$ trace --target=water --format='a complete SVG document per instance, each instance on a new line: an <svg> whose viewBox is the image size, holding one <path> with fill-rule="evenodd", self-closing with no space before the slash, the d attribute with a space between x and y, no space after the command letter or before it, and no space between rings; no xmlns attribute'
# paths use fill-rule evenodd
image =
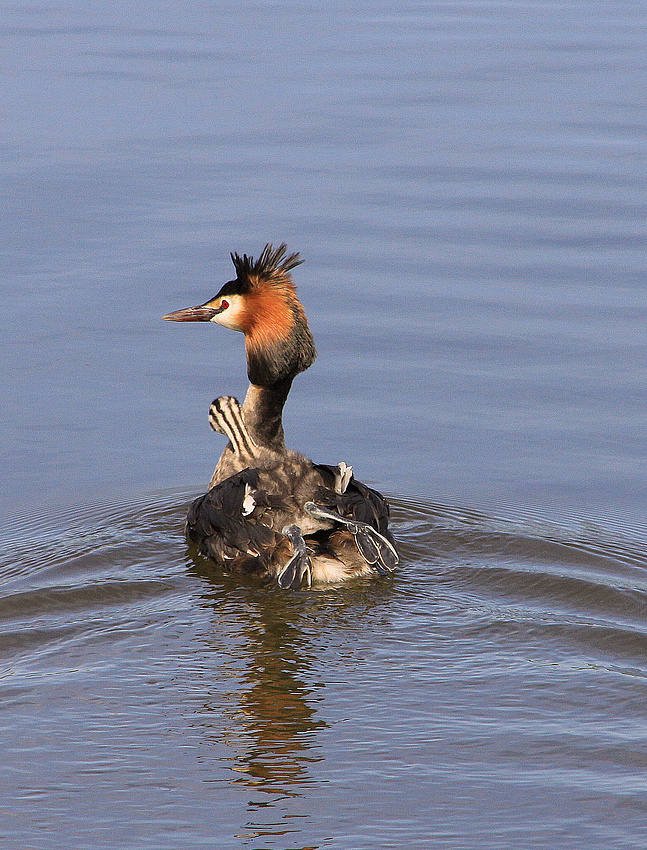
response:
<svg viewBox="0 0 647 850"><path fill-rule="evenodd" d="M203 560L188 553L177 533L188 494L174 493L129 504L106 504L10 525L2 565L2 719L5 804L1 831L4 846L141 847L397 847L463 847L642 846L647 837L644 732L647 554L641 541L583 526L576 531L521 518L513 521L445 505L395 500L394 524L406 565L395 578L289 594L221 576Z"/></svg>
<svg viewBox="0 0 647 850"><path fill-rule="evenodd" d="M0 11L2 50L2 418L0 510L0 725L3 742L0 836L6 848L386 848L643 848L647 842L645 760L647 489L645 485L645 213L647 209L644 8L636 3L287 3L5 3ZM289 594L221 575L186 547L180 531L187 504L206 484L223 443L205 424L212 397L245 392L242 338L219 328L161 323L163 313L206 300L230 277L229 250L257 253L266 240L285 241L307 259L294 273L320 352L316 365L296 381L285 416L289 443L321 462L350 461L359 477L390 495L403 564L394 578Z"/></svg>

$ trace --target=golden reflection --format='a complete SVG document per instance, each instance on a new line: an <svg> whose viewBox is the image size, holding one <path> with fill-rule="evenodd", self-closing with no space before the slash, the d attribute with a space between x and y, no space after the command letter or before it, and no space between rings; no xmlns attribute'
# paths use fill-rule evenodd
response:
<svg viewBox="0 0 647 850"><path fill-rule="evenodd" d="M312 703L316 687L307 683L304 677L311 662L306 641L297 627L277 618L275 599L266 599L264 604L260 600L253 615L241 631L247 640L247 664L241 678L243 685L239 691L241 718L251 742L236 768L249 783L270 793L296 794L308 780L308 764L320 758L312 751L315 744L315 730L327 725L316 717L316 709Z"/></svg>
<svg viewBox="0 0 647 850"><path fill-rule="evenodd" d="M232 787L245 792L246 821L235 837L243 847L256 847L259 839L277 847L289 846L294 850L317 850L318 846L305 841L318 796L315 789L322 782L315 765L325 758L319 734L328 724L317 714L321 697L320 664L330 663L331 643L340 651L343 665L353 653L352 630L373 611L381 616L384 600L391 592L391 582L358 580L346 586L306 591L286 592L251 577L224 575L196 553L189 561L189 569L205 583L204 597L213 613L208 641L217 658L208 713L210 733L218 744L226 744L230 755L221 761L232 771Z"/></svg>
<svg viewBox="0 0 647 850"><path fill-rule="evenodd" d="M207 597L214 610L215 639L220 635L221 672L227 679L226 693L219 691L220 715L225 722L224 738L233 754L231 766L236 775L234 780L264 794L293 797L302 795L305 788L314 784L308 766L320 760L315 733L327 724L317 716L317 684L311 671L315 657L311 641L303 622L306 593L287 593L266 587L257 580L233 579L215 572L208 563L197 557L192 562L192 571L209 580L214 592ZM263 806L257 800L252 806Z"/></svg>

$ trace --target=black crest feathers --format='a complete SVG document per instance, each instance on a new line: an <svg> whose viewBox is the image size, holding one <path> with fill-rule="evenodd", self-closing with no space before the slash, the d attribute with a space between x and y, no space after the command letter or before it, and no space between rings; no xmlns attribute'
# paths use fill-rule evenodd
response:
<svg viewBox="0 0 647 850"><path fill-rule="evenodd" d="M235 268L239 282L252 285L254 280L273 281L284 281L287 274L295 267L303 262L298 252L286 256L287 246L284 242L275 249L272 244L266 244L257 260L246 254L241 255L232 251L231 258Z"/></svg>

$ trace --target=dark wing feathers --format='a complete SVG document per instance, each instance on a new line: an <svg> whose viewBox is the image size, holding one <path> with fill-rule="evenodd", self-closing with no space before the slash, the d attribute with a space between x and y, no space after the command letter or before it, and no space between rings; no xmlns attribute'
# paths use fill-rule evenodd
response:
<svg viewBox="0 0 647 850"><path fill-rule="evenodd" d="M280 536L263 524L244 520L243 503L247 485L254 487L258 479L258 471L247 469L230 477L194 501L189 510L185 528L187 539L196 544L202 554L220 564L228 566L231 570L244 572L265 571L281 547Z"/></svg>
<svg viewBox="0 0 647 850"><path fill-rule="evenodd" d="M245 469L220 483L194 501L189 510L185 528L187 539L197 545L201 554L233 572L257 572L282 577L282 587L288 579L286 567L299 561L299 574L301 578L307 558L298 560L291 541L282 532L282 517L293 512L294 507L289 499L273 493L261 485L265 483L262 472L257 469ZM397 556L384 541L395 546L394 539L388 528L389 507L381 493L352 478L343 494L336 492L334 488L339 475L339 467L327 465L313 465L323 482L314 491L313 502L338 515L338 525L327 531L318 531L306 539L312 551L335 557L345 551L349 541L356 546L365 562L384 574L391 571L397 563ZM254 500L253 515L242 512L245 495L251 491Z"/></svg>
<svg viewBox="0 0 647 850"><path fill-rule="evenodd" d="M334 491L334 481L339 467L321 464L317 464L315 468L320 471L326 483L315 494L314 501L334 511L347 518L373 526L378 532L386 537L391 543L395 541L388 529L389 511L388 503L382 494L352 477L345 493L339 494Z"/></svg>

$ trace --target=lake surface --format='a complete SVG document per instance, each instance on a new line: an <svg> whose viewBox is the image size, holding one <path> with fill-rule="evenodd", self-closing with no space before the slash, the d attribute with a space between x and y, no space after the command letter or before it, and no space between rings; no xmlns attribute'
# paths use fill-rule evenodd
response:
<svg viewBox="0 0 647 850"><path fill-rule="evenodd" d="M432 2L80 3L28 2L0 8L2 300L0 310L3 371L0 528L0 842L7 850L182 848L374 848L641 848L647 846L647 300L645 282L647 190L646 9L636 2ZM394 577L289 594L222 575L186 546L181 531L187 504L205 488L224 441L207 428L207 405L218 394L244 395L246 384L242 336L211 326L162 323L161 314L207 300L231 277L230 250L257 254L266 241L285 242L306 259L294 274L320 352L316 364L296 381L286 411L287 442L320 462L352 462L356 475L389 496L403 563Z"/></svg>

